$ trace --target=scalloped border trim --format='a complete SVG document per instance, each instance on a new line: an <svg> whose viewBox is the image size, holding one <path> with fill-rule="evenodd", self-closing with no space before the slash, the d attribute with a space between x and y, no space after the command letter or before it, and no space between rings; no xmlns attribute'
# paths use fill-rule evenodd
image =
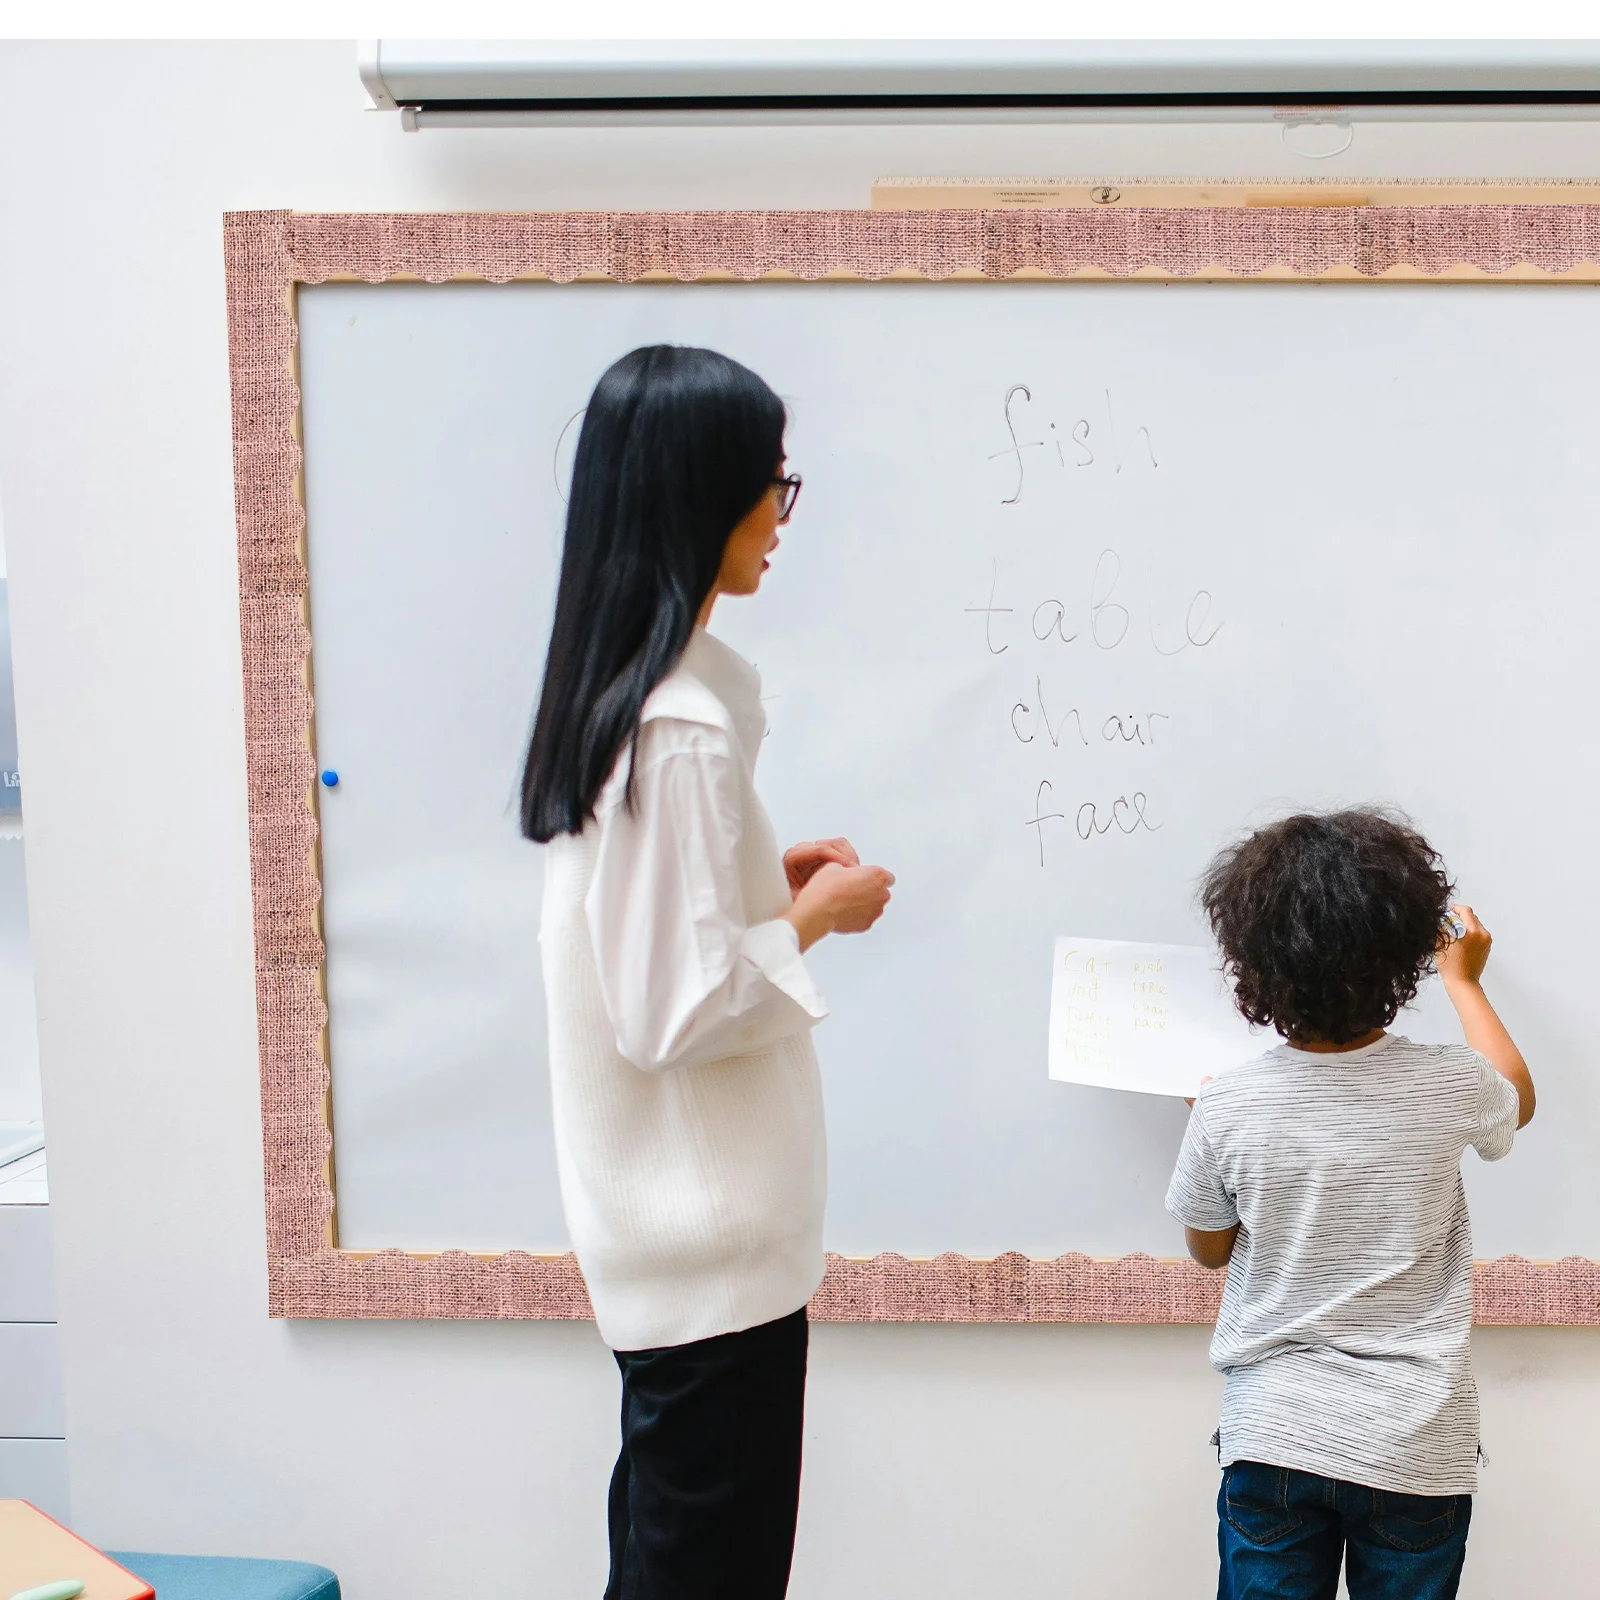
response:
<svg viewBox="0 0 1600 1600"><path fill-rule="evenodd" d="M301 215L281 210L227 213L224 225L264 1153L270 1314L281 1318L588 1318L589 1300L573 1256L367 1253L337 1249L323 973L310 644L296 369L295 285L328 281L590 281L1225 279L1600 281L1600 207L1566 204L1146 209L1122 211L879 211ZM1133 1254L1111 1261L1084 1256L909 1259L893 1253L862 1259L832 1256L810 1312L819 1321L1210 1323L1217 1314L1222 1278L1191 1263ZM1600 1326L1600 1262L1579 1258L1534 1263L1513 1255L1475 1266L1475 1318L1479 1323Z"/></svg>
<svg viewBox="0 0 1600 1600"><path fill-rule="evenodd" d="M871 1258L848 1258L829 1253L825 1279L810 1302L810 1318L820 1322L986 1322L1211 1324L1220 1305L1223 1277L1188 1261L1157 1259L1141 1253L1105 1260L1073 1252L1048 1261L1008 1253L992 1259L971 1259L952 1253L925 1260L888 1253ZM397 1250L361 1253L324 1249L277 1265L272 1282L272 1314L285 1317L388 1318L588 1319L592 1312L575 1256L536 1256L518 1250L495 1256L453 1251L425 1257ZM1579 1258L1537 1263L1513 1256L1475 1264L1474 1319L1478 1324L1600 1326L1600 1262Z"/></svg>

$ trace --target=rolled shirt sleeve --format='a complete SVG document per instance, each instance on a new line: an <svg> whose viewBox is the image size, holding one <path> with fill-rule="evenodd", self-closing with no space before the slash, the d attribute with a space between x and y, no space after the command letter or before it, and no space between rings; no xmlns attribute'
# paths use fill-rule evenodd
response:
<svg viewBox="0 0 1600 1600"><path fill-rule="evenodd" d="M631 810L619 785L601 802L598 856L585 907L604 1003L622 1056L641 1070L650 1071L756 1052L816 1024L828 1011L801 956L797 931L783 918L748 923L740 870L743 772L723 729L657 718L644 724L635 754Z"/></svg>
<svg viewBox="0 0 1600 1600"><path fill-rule="evenodd" d="M1240 1222L1234 1199L1225 1186L1205 1124L1203 1098L1197 1100L1190 1116L1166 1199L1166 1211L1187 1227L1210 1232L1225 1231Z"/></svg>

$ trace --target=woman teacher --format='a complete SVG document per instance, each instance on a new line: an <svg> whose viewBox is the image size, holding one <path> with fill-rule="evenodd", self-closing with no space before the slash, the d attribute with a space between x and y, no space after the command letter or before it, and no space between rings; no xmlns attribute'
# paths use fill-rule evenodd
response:
<svg viewBox="0 0 1600 1600"><path fill-rule="evenodd" d="M601 376L578 438L549 658L521 791L523 832L550 845L541 931L557 1152L565 1213L599 1326L622 1371L622 1447L609 1489L610 1600L780 1600L788 1583L798 1499L809 1298L822 1279L826 1165L820 1082L809 1029L827 1013L802 957L825 934L866 931L884 911L893 877L838 839L798 845L781 855L751 778L766 727L756 670L705 630L718 596L755 593L801 485L784 471L783 403L755 373L712 351L659 345L631 352Z"/></svg>

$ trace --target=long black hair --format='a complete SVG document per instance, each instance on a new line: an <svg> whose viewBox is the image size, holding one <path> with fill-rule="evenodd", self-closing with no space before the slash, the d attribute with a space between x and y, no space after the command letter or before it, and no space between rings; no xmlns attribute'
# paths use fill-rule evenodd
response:
<svg viewBox="0 0 1600 1600"><path fill-rule="evenodd" d="M613 364L597 383L582 424L573 471L557 600L540 702L523 774L520 819L525 836L539 842L583 829L623 747L636 737L644 700L677 663L715 581L729 536L769 489L782 453L786 410L761 377L727 356L705 349L659 345L636 349Z"/></svg>

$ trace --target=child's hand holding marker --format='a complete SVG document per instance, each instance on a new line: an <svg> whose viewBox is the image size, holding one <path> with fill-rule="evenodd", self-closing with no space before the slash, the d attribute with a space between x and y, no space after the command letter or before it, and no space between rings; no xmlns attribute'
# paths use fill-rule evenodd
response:
<svg viewBox="0 0 1600 1600"><path fill-rule="evenodd" d="M1459 981L1478 982L1484 970L1492 945L1492 937L1468 905L1452 905L1441 922L1442 936L1436 961L1436 966L1442 979L1448 983L1454 978Z"/></svg>
<svg viewBox="0 0 1600 1600"><path fill-rule="evenodd" d="M1531 1077L1520 1052L1483 991L1481 980L1492 946L1492 936L1468 904L1453 904L1442 924L1444 934L1435 957L1435 965L1462 1024L1467 1043L1490 1061L1491 1065L1516 1088L1519 1102L1519 1128L1527 1124L1535 1110L1535 1095Z"/></svg>

